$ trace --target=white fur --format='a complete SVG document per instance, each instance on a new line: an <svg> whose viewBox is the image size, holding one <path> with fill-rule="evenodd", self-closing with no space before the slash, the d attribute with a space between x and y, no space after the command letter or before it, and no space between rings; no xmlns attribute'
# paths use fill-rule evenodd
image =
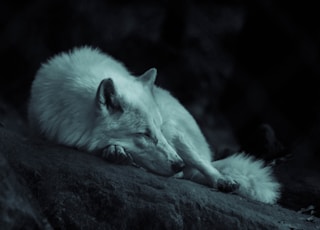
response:
<svg viewBox="0 0 320 230"><path fill-rule="evenodd" d="M267 203L275 203L280 196L280 187L279 183L277 183L272 175L272 170L270 166L265 166L263 160L256 160L251 156L247 155L243 153L239 153L226 158L221 160L215 161L212 163L214 167L222 173L222 174L227 176L238 182L240 186L237 193L245 197Z"/></svg>
<svg viewBox="0 0 320 230"><path fill-rule="evenodd" d="M75 49L73 53L63 53L50 60L40 68L33 83L29 107L29 120L32 127L36 129L31 131L40 132L49 139L65 144L79 147L88 146L89 151L95 148L94 141L91 135L91 124L94 108L94 99L97 88L100 82L109 75L115 75L115 77L125 88L129 84L135 84L129 81L131 78L123 80L123 76L129 75L128 71L118 62L106 55L92 55L91 52L99 54L99 50L93 50L87 46L81 49ZM105 70L104 66L108 66L108 71Z"/></svg>
<svg viewBox="0 0 320 230"><path fill-rule="evenodd" d="M271 175L271 167L263 167L263 162L241 154L234 155L225 159L212 162L213 155L200 129L192 116L169 92L154 85L156 73L154 68L139 77L133 77L121 63L109 56L89 47L83 47L55 56L40 68L32 85L29 109L29 119L31 128L35 133L55 142L89 151L97 151L112 145L119 147L113 149L123 149L132 155L134 161L153 172L167 176L174 175L170 164L184 160L186 166L183 172L184 178L216 187L219 180L239 182L240 187L236 192L245 197L267 203L275 203L280 195L279 190L280 186ZM117 99L123 109L120 113L113 114L107 106L97 103L97 95L99 84L104 79L112 79L117 95ZM148 129L148 136L140 135Z"/></svg>

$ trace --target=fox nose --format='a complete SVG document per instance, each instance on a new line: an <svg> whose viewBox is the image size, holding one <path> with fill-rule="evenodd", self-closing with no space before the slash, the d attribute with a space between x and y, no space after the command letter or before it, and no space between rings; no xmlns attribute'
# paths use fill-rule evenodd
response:
<svg viewBox="0 0 320 230"><path fill-rule="evenodd" d="M171 166L172 170L176 173L180 172L181 171L182 171L185 166L184 162L182 161L177 161L179 162L174 162Z"/></svg>

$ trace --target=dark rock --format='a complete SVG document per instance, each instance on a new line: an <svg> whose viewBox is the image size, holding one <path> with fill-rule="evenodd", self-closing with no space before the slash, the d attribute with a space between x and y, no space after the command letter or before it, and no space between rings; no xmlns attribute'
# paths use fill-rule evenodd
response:
<svg viewBox="0 0 320 230"><path fill-rule="evenodd" d="M21 183L20 183L19 179L9 165L6 159L0 150L0 218L0 229L52 229L46 219L41 212L35 200L27 187Z"/></svg>
<svg viewBox="0 0 320 230"><path fill-rule="evenodd" d="M320 219L314 218L312 222L306 220L308 216L288 210L276 205L268 205L247 200L236 195L220 193L204 186L189 181L157 176L140 169L128 166L109 164L99 157L61 146L53 146L47 143L37 142L22 138L0 127L0 148L10 163L12 167L27 183L34 196L40 205L42 211L54 228L64 229L214 229L315 229L320 223Z"/></svg>

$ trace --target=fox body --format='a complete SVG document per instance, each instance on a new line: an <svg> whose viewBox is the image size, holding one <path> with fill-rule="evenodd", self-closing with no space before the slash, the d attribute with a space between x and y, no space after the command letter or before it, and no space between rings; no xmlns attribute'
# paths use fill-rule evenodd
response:
<svg viewBox="0 0 320 230"><path fill-rule="evenodd" d="M267 203L275 203L279 196L280 185L273 179L271 168L264 166L263 162L242 154L237 154L218 161L213 161L213 154L199 127L189 112L167 91L155 85L156 71L153 67L140 76L133 76L122 63L96 49L88 47L74 48L70 53L62 53L53 57L39 69L32 85L29 109L29 120L31 128L36 134L42 136L51 141L91 152L100 152L106 159L121 162L133 162L154 173L166 176L181 175L185 178L223 190L236 192L241 195L249 198Z"/></svg>

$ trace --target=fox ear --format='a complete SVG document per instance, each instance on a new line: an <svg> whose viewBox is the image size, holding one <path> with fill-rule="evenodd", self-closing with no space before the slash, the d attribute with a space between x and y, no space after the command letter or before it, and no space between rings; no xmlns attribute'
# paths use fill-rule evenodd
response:
<svg viewBox="0 0 320 230"><path fill-rule="evenodd" d="M152 68L148 70L143 74L139 77L138 78L143 84L147 85L151 86L150 87L154 85L156 78L157 72L156 68Z"/></svg>
<svg viewBox="0 0 320 230"><path fill-rule="evenodd" d="M102 80L98 88L96 96L96 102L99 109L106 109L110 112L112 113L117 112L122 112L123 110L121 106L119 97L114 86L114 84L113 80L109 78L110 79L106 79Z"/></svg>

